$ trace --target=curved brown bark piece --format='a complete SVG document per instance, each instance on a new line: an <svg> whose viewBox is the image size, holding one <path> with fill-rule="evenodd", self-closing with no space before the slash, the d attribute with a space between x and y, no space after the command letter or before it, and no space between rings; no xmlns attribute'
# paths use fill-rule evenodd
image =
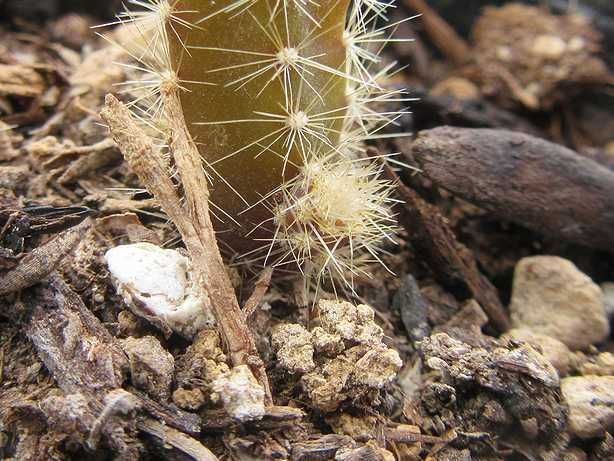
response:
<svg viewBox="0 0 614 461"><path fill-rule="evenodd" d="M501 218L518 223L540 233L591 247L612 251L614 231L614 172L562 146L524 134L499 129L473 129L442 127L421 132L412 147L412 154L426 175L440 186L477 205L491 211Z"/></svg>

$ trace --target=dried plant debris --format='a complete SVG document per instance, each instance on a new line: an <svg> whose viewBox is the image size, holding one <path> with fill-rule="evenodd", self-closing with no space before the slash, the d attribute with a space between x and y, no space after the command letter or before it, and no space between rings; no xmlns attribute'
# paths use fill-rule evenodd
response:
<svg viewBox="0 0 614 461"><path fill-rule="evenodd" d="M341 92L332 112L304 110L328 99L326 82L300 87L326 73L345 80L348 72L334 64L300 76L294 68L327 60L301 46L285 47L279 24L317 9L305 32L321 43L333 14L343 21L342 0L329 15L325 1L231 0L202 7L219 14L190 29L197 0L128 0L147 9L121 17L129 22L104 28L104 40L89 27L105 21L72 14L32 27L31 15L48 5L78 1L15 0L28 16L0 20L0 458L18 460L106 459L472 461L608 461L614 458L613 361L610 322L614 314L614 278L611 254L611 117L604 87L613 77L600 58L612 54L586 18L513 3L484 10L468 43L452 32L464 19L464 2L406 0L386 9L387 0L360 0L346 18L355 26L367 18L366 29L350 29L342 41L350 47L355 71L361 66L374 78L348 95ZM233 267L232 284L215 247L206 197L220 198L220 162L202 166L201 158L228 154L236 160L231 187L243 188L276 219L259 225L279 229L275 249L268 237L252 236L264 249L245 258L282 264L250 279ZM315 162L307 158L285 170L300 177L276 194L258 193L241 176L245 164L278 153L277 165L290 144L294 153L347 154L347 162ZM176 75L150 72L159 68L137 64L153 48L151 12L174 27L153 29L153 35L177 31L188 47L171 50L185 55ZM377 179L392 145L411 156L422 172ZM343 274L353 304L340 299L310 303L308 288L327 298L328 275ZM351 257L362 234L364 248L394 272L393 276ZM282 94L285 75L295 98L259 97L239 108L233 103L260 89ZM282 263L295 260L316 277L312 287L285 278L297 270ZM259 34L275 30L270 49L240 42L243 33ZM443 53L433 54L428 42L407 46L404 39L414 26ZM224 94L222 110L195 102L196 95ZM463 11L446 24L438 7L454 3ZM189 140L195 130L174 94L208 134ZM423 72L392 70L394 61L418 63ZM385 139L432 127L407 143ZM132 123L129 112L141 119L154 115L166 123ZM498 128L489 131L437 127L443 124ZM394 232L398 245L379 245L380 237ZM405 113L412 97L424 99L411 116ZM185 67L189 57L222 59ZM390 33L395 33L395 46L378 53ZM367 200L372 193L386 192L385 204ZM347 192L358 187L366 200L351 200ZM265 135L282 127L262 145L249 141ZM250 24L227 37L228 24ZM209 40L204 49L192 48L201 34ZM114 137L99 115L108 94L105 116ZM599 28L612 19L604 15L594 21ZM416 9L425 12L420 20L408 21ZM405 204L393 201L395 183ZM403 230L392 229L398 211ZM378 146L364 150L365 136ZM295 108L285 114L275 101ZM247 139L249 149L233 154ZM315 256L313 268L302 265Z"/></svg>
<svg viewBox="0 0 614 461"><path fill-rule="evenodd" d="M173 394L173 400L176 405L187 410L197 410L206 402L211 402L210 391L213 381L230 370L226 362L226 357L221 348L219 334L212 330L205 329L200 331L194 338L192 343L187 349L185 353L177 358L176 365L176 389Z"/></svg>
<svg viewBox="0 0 614 461"><path fill-rule="evenodd" d="M521 328L513 328L506 333L501 337L521 342L525 342L529 344L541 353L557 370L560 376L565 376L570 370L572 363L572 354L568 347L562 342L555 338L543 334L537 333L529 329ZM595 374L593 373L585 373L588 374Z"/></svg>
<svg viewBox="0 0 614 461"><path fill-rule="evenodd" d="M18 151L14 146L14 134L12 130L12 127L1 121L0 122L0 161L7 161L15 159L18 155Z"/></svg>
<svg viewBox="0 0 614 461"><path fill-rule="evenodd" d="M57 269L58 264L76 247L90 225L87 221L74 228L67 230L40 247L36 248L27 254L11 269L1 274L0 285L0 295L4 295L12 292L16 292L34 285L42 280L53 271Z"/></svg>
<svg viewBox="0 0 614 461"><path fill-rule="evenodd" d="M517 447L522 452L521 447L546 459L555 459L566 445L567 410L560 391L558 374L552 365L534 349L527 345L493 341L490 347L475 347L452 338L443 332L422 340L421 353L427 367L438 372L440 377L425 385L421 395L422 407L426 420L423 426L435 434L441 434L450 429L466 433L468 447L475 456L492 454L498 444ZM477 438L470 442L473 433Z"/></svg>
<svg viewBox="0 0 614 461"><path fill-rule="evenodd" d="M200 432L200 420L193 415L187 414L121 388L129 373L137 387L143 388L160 401L164 401L173 376L171 355L150 337L122 341L130 359L126 358L119 343L83 304L77 294L66 286L58 277L53 276L48 288L37 287L26 300L35 306L28 320L27 333L47 369L54 379L48 379L38 360L30 358L31 378L20 377L20 361L5 369L12 374L9 379L4 379L0 395L2 406L0 429L11 427L15 437L14 445L7 449L18 459L64 459L68 455L87 456L79 453L99 454L112 451L121 459L137 459L144 449L139 432L159 438L167 432L175 450L198 453L210 453L187 434ZM26 382L34 377L35 388L24 395ZM154 416L160 423L152 423L145 413ZM161 423L175 429L160 429ZM19 360L18 354L10 356ZM216 459L210 455L206 460ZM55 388L55 381L60 389Z"/></svg>
<svg viewBox="0 0 614 461"><path fill-rule="evenodd" d="M26 333L37 349L39 355L58 383L60 387L69 392L74 391L104 392L122 386L128 370L128 361L118 342L86 306L78 296L56 275L51 280L48 288L41 288ZM45 309L49 305L55 309Z"/></svg>
<svg viewBox="0 0 614 461"><path fill-rule="evenodd" d="M242 422L261 419L265 414L264 388L257 382L249 369L245 365L231 368L226 364L227 359L221 348L219 334L212 330L201 330L196 336L184 355L178 358L176 369L177 388L173 393L173 402L180 407L189 410L197 410L205 404L213 405L220 404L228 414L237 421Z"/></svg>
<svg viewBox="0 0 614 461"><path fill-rule="evenodd" d="M120 341L121 347L129 358L131 380L134 386L146 392L157 401L164 402L168 401L170 395L174 372L174 357L167 351L163 347L155 337L150 336L146 336L141 338L134 338L130 337Z"/></svg>
<svg viewBox="0 0 614 461"><path fill-rule="evenodd" d="M478 206L492 212L499 217L519 224L542 234L591 247L611 250L611 235L614 228L614 217L610 211L614 206L614 172L567 148L540 138L507 130L475 129L447 127L421 131L412 146L412 153L425 174L439 185ZM471 171L473 175L458 175L457 171Z"/></svg>
<svg viewBox="0 0 614 461"><path fill-rule="evenodd" d="M374 312L371 307L364 305L355 306L348 302L321 300L318 305L318 325L309 331L297 324L279 324L274 327L272 333L272 344L277 353L277 365L289 373L301 376L300 385L313 406L324 412L334 412L346 399L358 403L376 402L378 393L393 381L402 364L399 354L382 343L384 332L374 321Z"/></svg>
<svg viewBox="0 0 614 461"><path fill-rule="evenodd" d="M601 36L584 16L573 14L559 16L548 13L541 8L512 3L499 8L493 7L485 8L482 17L478 19L473 30L475 45L472 51L475 61L474 72L484 94L495 95L505 100L517 102L531 109L549 109L556 103L569 96L568 89L574 85L600 85L613 82L613 76L599 56L601 49Z"/></svg>
<svg viewBox="0 0 614 461"><path fill-rule="evenodd" d="M333 459L338 450L346 448L354 448L357 444L351 437L342 435L331 434L312 440L300 442L294 445L292 453L292 461L308 461L314 459Z"/></svg>
<svg viewBox="0 0 614 461"><path fill-rule="evenodd" d="M261 419L265 415L264 388L256 381L249 368L242 366L231 368L226 364L227 359L221 347L219 334L213 330L201 330L185 353L177 359L176 376L177 387L173 393L173 402L178 406L187 410L197 410L207 403L208 407L221 405L229 416L238 422L243 422Z"/></svg>
<svg viewBox="0 0 614 461"><path fill-rule="evenodd" d="M357 461L361 460L386 461L394 461L395 458L391 452L378 446L375 442L370 442L359 448L346 448L338 450L335 457L335 460L342 461Z"/></svg>
<svg viewBox="0 0 614 461"><path fill-rule="evenodd" d="M0 65L0 95L9 95L29 98L40 97L45 89L44 81L40 74L33 69L25 66L17 65Z"/></svg>

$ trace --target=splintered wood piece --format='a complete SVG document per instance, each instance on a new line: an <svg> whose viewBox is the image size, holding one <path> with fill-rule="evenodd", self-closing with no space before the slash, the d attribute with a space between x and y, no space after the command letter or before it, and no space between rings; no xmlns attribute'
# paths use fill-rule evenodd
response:
<svg viewBox="0 0 614 461"><path fill-rule="evenodd" d="M168 445L197 461L217 461L218 459L214 454L197 440L183 433L165 425L151 418L143 418L137 423L140 430L160 440L165 446Z"/></svg>
<svg viewBox="0 0 614 461"><path fill-rule="evenodd" d="M273 272L273 268L269 267L266 267L259 276L255 283L253 292L245 303L243 310L246 319L249 320L261 303L264 296L269 288Z"/></svg>
<svg viewBox="0 0 614 461"><path fill-rule="evenodd" d="M13 65L0 64L0 95L16 96L23 97L32 98L41 96L45 90L45 81L37 71L30 67L17 64Z"/></svg>
<svg viewBox="0 0 614 461"><path fill-rule="evenodd" d="M71 290L59 276L52 276L49 280L49 286L41 289L40 304L35 307L25 333L33 343L40 358L56 380L61 389L68 393L79 392L104 392L121 387L129 368L128 360L120 346L115 339L94 315L87 309L78 295Z"/></svg>
<svg viewBox="0 0 614 461"><path fill-rule="evenodd" d="M346 435L328 434L317 439L309 440L295 444L292 449L292 461L299 461L318 460L331 459L340 448L352 448L356 446L356 442L350 437Z"/></svg>
<svg viewBox="0 0 614 461"><path fill-rule="evenodd" d="M88 220L64 232L45 244L33 250L21 259L16 267L0 275L0 295L3 295L30 287L38 283L56 269L58 264L73 250L82 239L84 234L89 228L91 224Z"/></svg>
<svg viewBox="0 0 614 461"><path fill-rule="evenodd" d="M442 127L420 132L412 147L412 154L426 176L442 187L504 219L517 223L542 234L594 248L613 251L614 219L614 172L567 148L526 134L496 129L476 129Z"/></svg>
<svg viewBox="0 0 614 461"><path fill-rule="evenodd" d="M172 405L163 405L153 400L143 393L133 389L131 389L132 394L138 397L141 409L155 419L163 422L167 426L172 427L182 432L192 435L199 435L202 429L202 421L199 415L182 410Z"/></svg>

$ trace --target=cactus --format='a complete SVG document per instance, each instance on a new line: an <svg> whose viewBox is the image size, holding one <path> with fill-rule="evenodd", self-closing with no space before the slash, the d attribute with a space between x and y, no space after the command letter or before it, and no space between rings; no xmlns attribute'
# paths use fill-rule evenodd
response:
<svg viewBox="0 0 614 461"><path fill-rule="evenodd" d="M379 82L391 72L393 65L381 67L379 53L399 23L385 24L388 4L375 0L289 0L223 0L217 3L204 0L131 0L145 11L125 13L119 20L132 23L144 44L131 46L130 55L140 63L130 67L146 74L143 79L127 82L127 91L134 96L131 105L137 118L160 135L162 153L167 131L172 124L166 105L170 99L179 100L188 131L198 147L210 185L211 199L218 237L239 261L272 265L301 271L308 278L340 280L351 290L361 261L379 261L382 240L394 240L395 220L390 208L392 184L380 177L381 169L366 153L364 141L383 136L382 129L396 122L404 111L379 112L376 107L407 100L403 91L384 89Z"/></svg>

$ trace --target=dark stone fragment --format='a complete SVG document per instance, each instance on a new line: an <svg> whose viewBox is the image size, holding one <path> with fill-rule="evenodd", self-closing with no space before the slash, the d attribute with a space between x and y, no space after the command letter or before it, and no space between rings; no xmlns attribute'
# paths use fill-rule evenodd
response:
<svg viewBox="0 0 614 461"><path fill-rule="evenodd" d="M430 335L430 327L427 320L427 304L420 292L419 286L413 276L408 274L403 279L400 287L393 299L393 303L392 307L400 312L403 324L410 340L413 342L419 341Z"/></svg>

